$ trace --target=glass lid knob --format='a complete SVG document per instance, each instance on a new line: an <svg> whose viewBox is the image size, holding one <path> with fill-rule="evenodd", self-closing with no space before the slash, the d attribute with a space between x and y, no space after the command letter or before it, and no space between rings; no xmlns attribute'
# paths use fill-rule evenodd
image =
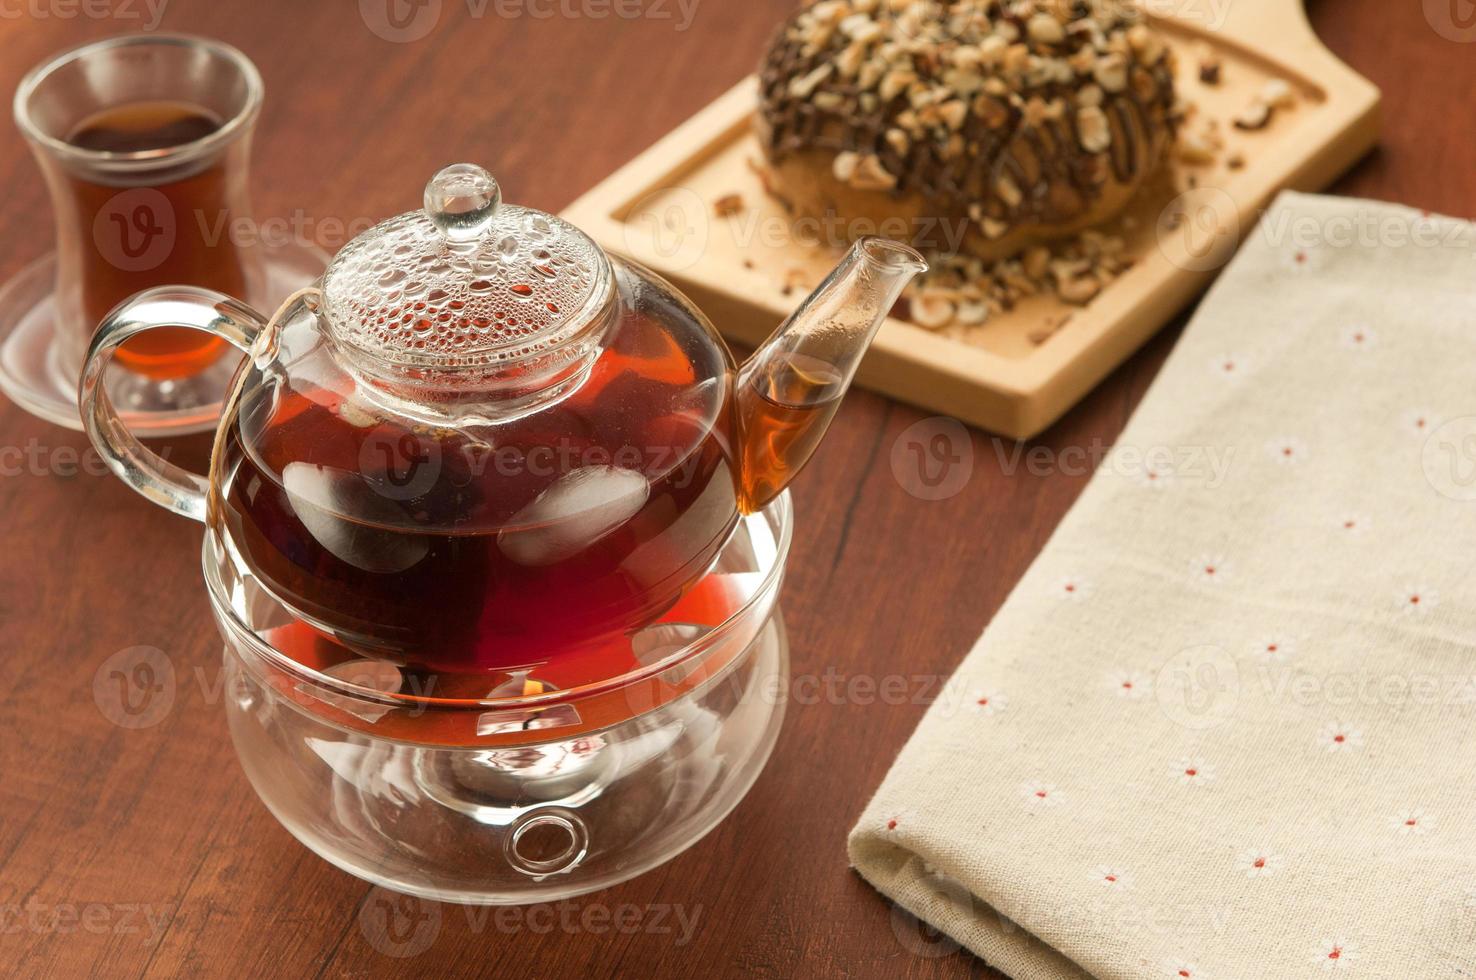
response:
<svg viewBox="0 0 1476 980"><path fill-rule="evenodd" d="M452 241L467 242L482 238L492 224L501 203L501 193L498 183L486 169L473 164L462 163L449 166L436 173L426 185L423 200L425 213L441 234Z"/></svg>

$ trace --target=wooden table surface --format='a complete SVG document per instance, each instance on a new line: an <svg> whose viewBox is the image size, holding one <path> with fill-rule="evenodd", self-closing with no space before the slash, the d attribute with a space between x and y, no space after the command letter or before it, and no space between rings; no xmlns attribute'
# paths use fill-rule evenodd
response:
<svg viewBox="0 0 1476 980"><path fill-rule="evenodd" d="M921 501L889 465L893 445L924 413L865 392L854 393L796 492L799 525L784 599L796 672L843 696L848 680L903 675L915 696L900 705L827 695L791 705L773 760L743 803L715 832L673 862L627 884L557 907L506 917L450 905L421 909L415 950L379 928L392 910L384 894L326 864L297 844L258 803L235 761L222 716L218 642L199 574L200 527L147 503L100 469L81 435L53 427L0 400L0 645L6 661L0 691L0 975L29 977L477 975L503 977L663 976L966 976L990 972L897 914L846 866L844 835L924 711L927 691L961 659L1085 483L1082 472L1011 470L1011 445L974 433L972 476L954 497ZM421 16L440 16L422 39L385 40L366 25L385 24L383 4L163 0L162 28L217 36L239 46L260 65L268 91L253 162L257 217L300 214L331 250L333 220L375 219L417 207L424 178L447 161L476 160L494 169L510 200L555 211L728 87L754 66L767 32L793 0L646 1L641 19L600 18L604 0L427 0ZM1384 144L1335 189L1470 217L1476 209L1476 152L1468 108L1476 58L1461 1L1313 0L1312 21L1331 48L1385 91ZM0 6L0 91L11 92L26 68L53 51L87 39L148 27L159 0L32 0ZM50 220L41 180L18 134L5 126L0 157L0 278L51 247ZM1168 329L1036 443L1055 451L1112 442L1174 341ZM119 727L95 678L107 657L143 645L166 653L177 683L161 721L144 729ZM610 929L607 913L625 916L626 930Z"/></svg>

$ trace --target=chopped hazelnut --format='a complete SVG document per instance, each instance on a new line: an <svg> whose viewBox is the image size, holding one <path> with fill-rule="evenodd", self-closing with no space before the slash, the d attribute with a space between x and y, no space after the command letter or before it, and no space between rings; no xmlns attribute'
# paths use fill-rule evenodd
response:
<svg viewBox="0 0 1476 980"><path fill-rule="evenodd" d="M1078 134L1082 148L1090 153L1099 153L1107 149L1111 142L1111 129L1106 116L1102 109L1096 106L1087 106L1079 110L1077 117Z"/></svg>
<svg viewBox="0 0 1476 980"><path fill-rule="evenodd" d="M1045 13L1038 13L1030 18L1027 24L1027 33L1032 40L1044 44L1061 44L1065 39L1065 30L1061 22L1049 14Z"/></svg>
<svg viewBox="0 0 1476 980"><path fill-rule="evenodd" d="M859 43L853 43L844 49L836 60L836 67L841 76L845 78L857 78L865 61L866 53L865 46Z"/></svg>
<svg viewBox="0 0 1476 980"><path fill-rule="evenodd" d="M1126 60L1119 54L1109 54L1097 60L1093 73L1094 80L1108 93L1116 93L1125 90L1127 82L1127 67Z"/></svg>
<svg viewBox="0 0 1476 980"><path fill-rule="evenodd" d="M838 180L848 184L856 173L860 160L860 155L853 151L843 151L838 153L833 162L832 169L833 176Z"/></svg>
<svg viewBox="0 0 1476 980"><path fill-rule="evenodd" d="M1022 74L1029 68L1031 56L1028 47L1023 44L1013 44L1006 49L1002 61L1002 70L1008 74Z"/></svg>
<svg viewBox="0 0 1476 980"><path fill-rule="evenodd" d="M996 182L995 188L997 196L1011 209L1018 207L1023 200L1023 195L1019 187L1009 175L1001 175Z"/></svg>
<svg viewBox="0 0 1476 980"><path fill-rule="evenodd" d="M850 186L858 190L869 191L891 190L896 186L897 180L896 176L887 171L877 156L872 153L861 158L849 182Z"/></svg>
<svg viewBox="0 0 1476 980"><path fill-rule="evenodd" d="M788 86L788 91L790 96L797 99L808 99L814 92L830 75L834 69L829 62L822 64L806 74L793 79Z"/></svg>
<svg viewBox="0 0 1476 980"><path fill-rule="evenodd" d="M918 80L915 72L900 69L888 72L881 80L878 90L878 93L883 100L890 100L906 91L911 84Z"/></svg>
<svg viewBox="0 0 1476 980"><path fill-rule="evenodd" d="M1158 33L1144 24L1137 24L1128 29L1127 35L1128 43L1141 62L1148 65L1155 65L1165 54L1166 46Z"/></svg>
<svg viewBox="0 0 1476 980"><path fill-rule="evenodd" d="M1081 275L1060 282L1057 289L1058 295L1066 302L1079 305L1087 303L1101 291L1101 284L1093 277L1086 275Z"/></svg>
<svg viewBox="0 0 1476 980"><path fill-rule="evenodd" d="M966 119L968 112L968 107L962 100L954 99L944 103L938 107L939 114L944 123L952 130L959 130Z"/></svg>

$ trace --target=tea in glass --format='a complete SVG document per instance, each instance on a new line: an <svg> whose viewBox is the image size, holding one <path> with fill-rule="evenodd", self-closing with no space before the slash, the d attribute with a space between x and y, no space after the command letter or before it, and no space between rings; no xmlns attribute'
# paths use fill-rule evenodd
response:
<svg viewBox="0 0 1476 980"><path fill-rule="evenodd" d="M261 102L261 83L253 65L235 49L203 39L158 35L112 38L65 52L28 74L16 96L16 120L28 139L49 187L56 229L58 264L55 304L61 368L75 378L95 326L119 303L141 290L158 285L188 283L237 295L248 293L248 255L230 232L249 213L246 179L249 139ZM211 368L227 350L224 342L197 331L167 326L125 343L116 356L123 367L152 382L177 382ZM171 408L167 394L131 400L140 408Z"/></svg>

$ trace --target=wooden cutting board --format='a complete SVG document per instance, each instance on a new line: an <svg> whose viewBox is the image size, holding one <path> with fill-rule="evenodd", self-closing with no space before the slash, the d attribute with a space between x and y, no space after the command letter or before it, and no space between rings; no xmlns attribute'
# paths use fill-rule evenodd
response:
<svg viewBox="0 0 1476 980"><path fill-rule="evenodd" d="M1105 231L1122 236L1134 265L1084 306L1070 306L1053 297L1033 296L980 326L930 331L896 318L886 321L857 377L871 389L1012 437L1027 438L1045 429L1201 291L1254 227L1260 211L1280 189L1316 190L1325 187L1376 143L1379 90L1332 55L1313 34L1299 0L1146 0L1142 6L1178 55L1178 92L1196 107L1185 126L1193 131L1215 118L1226 145L1212 164L1192 165L1176 159ZM750 128L757 101L757 80L750 76L571 205L563 214L608 249L635 259L678 284L727 336L751 346L760 343L837 260L840 252L799 227L764 187L753 165L762 155ZM1232 122L1272 77L1287 80L1296 95L1295 106L1277 111L1265 129L1241 132ZM1203 51L1210 49L1222 65L1220 84L1207 86L1198 76ZM716 201L737 194L742 204L733 215L717 214Z"/></svg>

